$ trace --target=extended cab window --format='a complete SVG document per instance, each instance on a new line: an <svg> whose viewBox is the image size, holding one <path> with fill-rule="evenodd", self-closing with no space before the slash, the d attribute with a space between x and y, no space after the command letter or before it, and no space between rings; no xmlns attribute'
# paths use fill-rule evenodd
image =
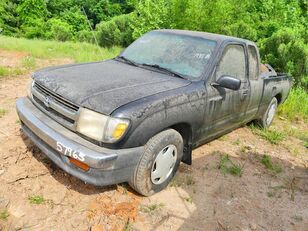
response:
<svg viewBox="0 0 308 231"><path fill-rule="evenodd" d="M252 79L257 79L259 75L259 64L257 52L255 47L250 45L249 45L248 49L249 65L249 78Z"/></svg>
<svg viewBox="0 0 308 231"><path fill-rule="evenodd" d="M228 45L225 49L217 69L216 74L216 80L222 76L225 75L234 77L239 79L243 81L246 80L246 75L245 58L244 47L240 45Z"/></svg>

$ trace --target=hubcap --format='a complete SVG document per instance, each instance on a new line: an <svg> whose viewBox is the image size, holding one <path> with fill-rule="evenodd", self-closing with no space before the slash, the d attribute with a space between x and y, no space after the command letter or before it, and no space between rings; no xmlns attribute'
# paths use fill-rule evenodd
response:
<svg viewBox="0 0 308 231"><path fill-rule="evenodd" d="M151 180L153 184L160 184L164 182L171 174L174 168L177 158L177 150L176 146L171 144L162 149L157 156L152 166L151 173Z"/></svg>
<svg viewBox="0 0 308 231"><path fill-rule="evenodd" d="M267 125L270 125L274 117L276 110L276 104L272 104L268 112L268 113L266 121Z"/></svg>

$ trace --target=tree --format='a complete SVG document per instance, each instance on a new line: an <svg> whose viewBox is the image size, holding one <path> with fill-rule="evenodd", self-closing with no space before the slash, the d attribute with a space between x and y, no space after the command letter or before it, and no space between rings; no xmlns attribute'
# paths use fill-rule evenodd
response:
<svg viewBox="0 0 308 231"><path fill-rule="evenodd" d="M8 0L4 0L0 1L0 30L2 30L2 34L7 35L19 34L18 24L19 24L18 16L16 12L17 5L17 1L15 0L10 1Z"/></svg>
<svg viewBox="0 0 308 231"><path fill-rule="evenodd" d="M154 29L165 28L169 27L170 23L168 16L168 15L170 11L170 6L167 1L163 0L143 0L138 3L136 7L136 11L134 15L134 19L131 26L132 26L133 30L133 38L137 38L139 37L146 32L147 32Z"/></svg>
<svg viewBox="0 0 308 231"><path fill-rule="evenodd" d="M130 25L132 22L133 18L131 14L127 14L129 15L124 15L116 16L110 20L106 22L102 22L97 26L97 30L98 40L99 44L106 47L116 45L124 46L128 46L132 41L132 28L131 30Z"/></svg>
<svg viewBox="0 0 308 231"><path fill-rule="evenodd" d="M281 28L270 37L259 41L260 50L264 61L269 63L274 66L277 71L282 72L287 72L292 75L295 85L300 85L304 87L308 88L308 46L303 37L302 33L306 33L297 29L291 28Z"/></svg>
<svg viewBox="0 0 308 231"><path fill-rule="evenodd" d="M72 38L73 32L73 27L66 22L60 19L55 18L51 18L47 23L48 33L47 31L46 37L52 39L60 41L64 41L69 40Z"/></svg>
<svg viewBox="0 0 308 231"><path fill-rule="evenodd" d="M24 34L26 38L44 37L45 35L45 18L47 14L47 10L45 1L43 0L21 0L16 10L19 16L19 18L21 25L20 27Z"/></svg>
<svg viewBox="0 0 308 231"><path fill-rule="evenodd" d="M77 33L78 31L85 30L89 30L89 26L88 25L86 16L83 13L78 7L73 7L68 10L63 11L60 15L61 19L71 25L73 30L73 33Z"/></svg>
<svg viewBox="0 0 308 231"><path fill-rule="evenodd" d="M21 0L16 10L19 16L19 18L22 24L27 24L32 22L34 18L35 19L43 19L47 16L47 12L46 3L44 0Z"/></svg>

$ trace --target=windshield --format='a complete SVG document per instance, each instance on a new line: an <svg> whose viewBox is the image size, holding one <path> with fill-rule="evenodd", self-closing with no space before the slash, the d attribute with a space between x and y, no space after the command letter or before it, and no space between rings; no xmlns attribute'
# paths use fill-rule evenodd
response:
<svg viewBox="0 0 308 231"><path fill-rule="evenodd" d="M146 34L130 45L121 55L137 64L157 65L190 78L199 78L209 61L216 45L215 41L197 37L154 31Z"/></svg>

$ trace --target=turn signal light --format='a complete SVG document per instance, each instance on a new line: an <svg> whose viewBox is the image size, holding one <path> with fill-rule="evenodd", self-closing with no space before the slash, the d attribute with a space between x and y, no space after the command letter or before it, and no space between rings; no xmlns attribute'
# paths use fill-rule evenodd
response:
<svg viewBox="0 0 308 231"><path fill-rule="evenodd" d="M70 163L74 164L75 166L85 171L88 171L90 168L88 165L78 160L73 158L69 158Z"/></svg>
<svg viewBox="0 0 308 231"><path fill-rule="evenodd" d="M123 135L126 130L128 126L128 124L120 123L116 126L116 127L114 131L113 132L112 136L113 138L118 139Z"/></svg>

